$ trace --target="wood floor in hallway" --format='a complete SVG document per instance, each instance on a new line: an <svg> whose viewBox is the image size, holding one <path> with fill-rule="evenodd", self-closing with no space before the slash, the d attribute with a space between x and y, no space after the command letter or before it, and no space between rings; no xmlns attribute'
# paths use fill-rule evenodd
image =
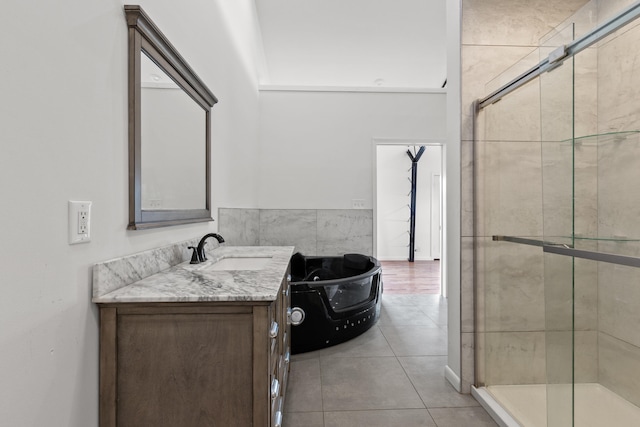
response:
<svg viewBox="0 0 640 427"><path fill-rule="evenodd" d="M441 287L440 261L416 261L412 262L404 261L381 261L384 290L385 294L439 294Z"/></svg>

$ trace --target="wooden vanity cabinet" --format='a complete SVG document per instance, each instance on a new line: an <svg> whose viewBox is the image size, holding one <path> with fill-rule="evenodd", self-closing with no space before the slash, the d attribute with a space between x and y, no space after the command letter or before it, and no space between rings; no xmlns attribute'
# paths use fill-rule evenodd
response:
<svg viewBox="0 0 640 427"><path fill-rule="evenodd" d="M288 373L290 328L288 324L289 294L288 281L285 277L275 301L155 303L118 303L100 304L100 427L193 427L214 426L255 427L280 427Z"/></svg>

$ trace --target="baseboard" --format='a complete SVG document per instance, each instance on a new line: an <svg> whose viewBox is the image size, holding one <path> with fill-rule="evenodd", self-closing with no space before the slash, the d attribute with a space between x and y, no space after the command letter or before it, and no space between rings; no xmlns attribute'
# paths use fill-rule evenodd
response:
<svg viewBox="0 0 640 427"><path fill-rule="evenodd" d="M460 393L461 391L461 379L447 364L445 367L445 377L454 388Z"/></svg>
<svg viewBox="0 0 640 427"><path fill-rule="evenodd" d="M481 405L500 427L522 427L522 425L515 420L493 397L484 387L477 388L472 385L471 392L472 395Z"/></svg>

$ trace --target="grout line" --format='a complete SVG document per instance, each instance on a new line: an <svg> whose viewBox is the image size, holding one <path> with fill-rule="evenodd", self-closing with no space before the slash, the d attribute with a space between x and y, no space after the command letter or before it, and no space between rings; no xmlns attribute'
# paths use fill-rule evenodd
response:
<svg viewBox="0 0 640 427"><path fill-rule="evenodd" d="M320 356L316 359L318 360L318 364L320 384L320 395L321 405L323 417L323 426L324 424L324 416L325 412L324 399L324 389L322 373L322 361Z"/></svg>
<svg viewBox="0 0 640 427"><path fill-rule="evenodd" d="M428 410L426 402L424 400L418 391L413 381L398 357L396 357L397 361L404 373L407 378L411 384L416 394L419 398L423 404L424 408Z"/></svg>
<svg viewBox="0 0 640 427"><path fill-rule="evenodd" d="M379 324L379 318L377 324L375 325L379 330L381 334L387 343L387 344L391 350L394 356L397 360L397 356L398 357L394 349L391 345Z"/></svg>

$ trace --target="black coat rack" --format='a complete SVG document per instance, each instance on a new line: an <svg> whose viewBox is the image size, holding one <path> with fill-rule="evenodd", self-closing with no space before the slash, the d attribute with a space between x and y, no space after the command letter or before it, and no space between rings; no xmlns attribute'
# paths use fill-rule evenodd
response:
<svg viewBox="0 0 640 427"><path fill-rule="evenodd" d="M407 153L412 162L411 171L411 186L410 221L410 228L409 233L410 237L409 248L409 262L414 262L415 246L415 230L416 208L417 171L418 167L418 162L425 150L425 146L421 146L417 152L418 153L412 153L408 148Z"/></svg>

